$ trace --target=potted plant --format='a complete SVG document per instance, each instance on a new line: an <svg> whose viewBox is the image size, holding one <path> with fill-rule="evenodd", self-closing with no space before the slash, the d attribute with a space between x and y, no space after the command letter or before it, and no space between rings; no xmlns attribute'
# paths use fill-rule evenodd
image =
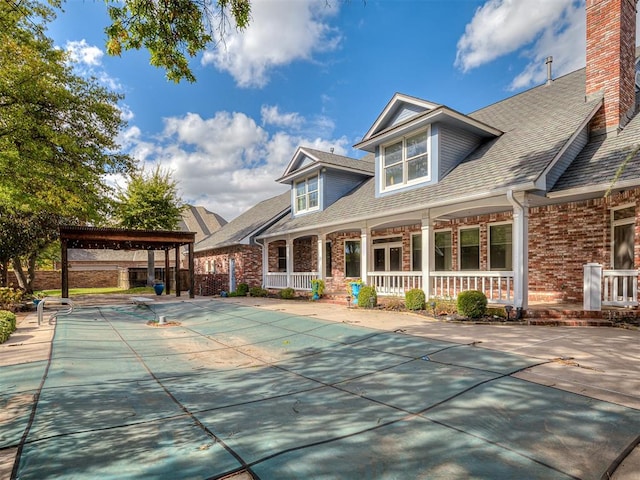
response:
<svg viewBox="0 0 640 480"><path fill-rule="evenodd" d="M154 282L154 286L153 287L156 294L157 295L162 295L163 292L165 287L163 281L159 280L155 280Z"/></svg>
<svg viewBox="0 0 640 480"><path fill-rule="evenodd" d="M351 296L353 299L353 303L354 305L358 305L358 295L363 284L362 280L361 279L357 279L349 282L349 286L350 286L349 292Z"/></svg>
<svg viewBox="0 0 640 480"><path fill-rule="evenodd" d="M320 279L313 279L312 281L311 279L312 293L312 300L317 300L323 295L325 288L325 284L324 280Z"/></svg>

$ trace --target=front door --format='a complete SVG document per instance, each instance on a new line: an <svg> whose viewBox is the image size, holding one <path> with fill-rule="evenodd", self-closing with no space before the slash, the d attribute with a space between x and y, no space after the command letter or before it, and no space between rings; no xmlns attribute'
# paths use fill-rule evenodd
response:
<svg viewBox="0 0 640 480"><path fill-rule="evenodd" d="M374 271L402 271L402 245L400 237L391 237L393 238L374 239L373 244L373 251Z"/></svg>

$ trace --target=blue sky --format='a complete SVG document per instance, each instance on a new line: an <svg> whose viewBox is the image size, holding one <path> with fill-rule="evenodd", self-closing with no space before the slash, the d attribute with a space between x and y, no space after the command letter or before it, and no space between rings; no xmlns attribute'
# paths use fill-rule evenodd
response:
<svg viewBox="0 0 640 480"><path fill-rule="evenodd" d="M364 154L353 149L396 91L468 113L546 81L545 57L552 55L554 77L585 66L585 0L252 0L252 23L244 33L229 32L223 47L205 52L191 61L198 82L176 84L166 80L164 71L150 66L147 51L127 51L120 57L106 56L104 30L109 21L103 0L66 0L63 11L48 29L57 46L71 51L79 72L96 76L105 86L126 96L120 104L128 125L119 143L143 165L160 165L171 170L185 202L204 206L230 220L258 202L287 189L274 181L282 174L298 146L307 146L359 158Z"/></svg>

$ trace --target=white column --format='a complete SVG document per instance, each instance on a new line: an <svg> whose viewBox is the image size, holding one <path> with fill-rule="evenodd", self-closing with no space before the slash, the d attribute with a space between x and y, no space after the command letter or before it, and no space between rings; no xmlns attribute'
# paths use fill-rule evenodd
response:
<svg viewBox="0 0 640 480"><path fill-rule="evenodd" d="M514 275L514 306L526 309L528 305L528 223L529 209L526 196L523 194L515 198L512 191L509 191L507 195L508 199L513 207L512 249L512 264Z"/></svg>
<svg viewBox="0 0 640 480"><path fill-rule="evenodd" d="M269 276L268 277L269 267L269 258L268 254L269 248L269 243L265 239L262 245L262 274L263 280L262 284L263 288L268 288Z"/></svg>
<svg viewBox="0 0 640 480"><path fill-rule="evenodd" d="M433 261L432 257L433 253L432 242L433 228L430 216L428 216L422 219L422 223L421 230L422 234L421 241L421 259L422 281L422 288L427 299L432 295L430 280L430 272Z"/></svg>
<svg viewBox="0 0 640 480"><path fill-rule="evenodd" d="M286 245L285 249L286 253L286 260L287 282L287 288L292 286L291 274L293 271L293 242L288 236L286 239Z"/></svg>
<svg viewBox="0 0 640 480"><path fill-rule="evenodd" d="M326 234L317 234L317 263L318 279L324 279L325 277L324 259L326 258L325 254L326 240Z"/></svg>
<svg viewBox="0 0 640 480"><path fill-rule="evenodd" d="M369 229L364 227L361 231L361 247L360 245L361 253L361 280L366 284L368 280L367 276L368 270L369 257L368 252L369 250L368 245Z"/></svg>
<svg viewBox="0 0 640 480"><path fill-rule="evenodd" d="M586 311L601 311L602 301L602 265L595 263L588 263L583 266L583 309Z"/></svg>

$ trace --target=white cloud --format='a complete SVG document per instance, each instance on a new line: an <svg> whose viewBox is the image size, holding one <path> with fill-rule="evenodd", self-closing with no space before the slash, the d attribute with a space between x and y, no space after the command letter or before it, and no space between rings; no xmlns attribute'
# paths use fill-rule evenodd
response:
<svg viewBox="0 0 640 480"><path fill-rule="evenodd" d="M184 200L190 203L204 206L230 220L260 201L287 190L287 187L274 181L284 172L298 146L307 146L326 151L333 147L336 154L347 154L350 142L345 137L333 139L316 136L308 136L298 131L295 122L291 122L290 129L284 120L277 131L270 132L244 113L217 112L212 118L205 118L193 113L165 119L165 127L160 138L147 141L137 127L131 127L121 136L120 141L130 154L142 163L151 167L158 163L164 168L170 170L177 181ZM298 113L293 112L282 114L277 107L266 107L261 114L271 119L294 118L302 124L313 124L315 120L309 121Z"/></svg>
<svg viewBox="0 0 640 480"><path fill-rule="evenodd" d="M104 54L102 50L98 47L89 45L85 39L77 41L68 41L65 46L65 49L68 53L73 61L79 63L90 66L100 66L102 58Z"/></svg>
<svg viewBox="0 0 640 480"><path fill-rule="evenodd" d="M490 62L502 56L521 50L522 56L530 60L523 71L516 75L510 86L511 90L542 83L546 78L546 66L544 61L547 56L553 56L554 77L585 66L585 7L584 0L490 0L476 10L474 17L466 27L464 35L458 41L455 65L465 72Z"/></svg>
<svg viewBox="0 0 640 480"><path fill-rule="evenodd" d="M202 65L212 64L220 70L229 72L240 87L262 87L268 83L270 74L273 69L299 60L311 60L314 53L335 50L341 41L340 34L325 21L328 17L336 15L339 8L339 2L326 2L326 0L283 0L279 1L267 0L254 0L252 4L251 21L248 27L242 32L228 30L224 38L218 38L218 47L203 54Z"/></svg>
<svg viewBox="0 0 640 480"><path fill-rule="evenodd" d="M65 46L65 50L79 75L87 77L93 76L103 85L110 90L115 91L120 91L124 88L117 79L109 75L103 67L102 60L104 53L99 47L88 44L85 39L77 41L68 41Z"/></svg>
<svg viewBox="0 0 640 480"><path fill-rule="evenodd" d="M304 120L297 112L281 113L278 106L273 105L271 106L263 105L261 109L262 125L270 125L293 128L300 128L304 122Z"/></svg>

